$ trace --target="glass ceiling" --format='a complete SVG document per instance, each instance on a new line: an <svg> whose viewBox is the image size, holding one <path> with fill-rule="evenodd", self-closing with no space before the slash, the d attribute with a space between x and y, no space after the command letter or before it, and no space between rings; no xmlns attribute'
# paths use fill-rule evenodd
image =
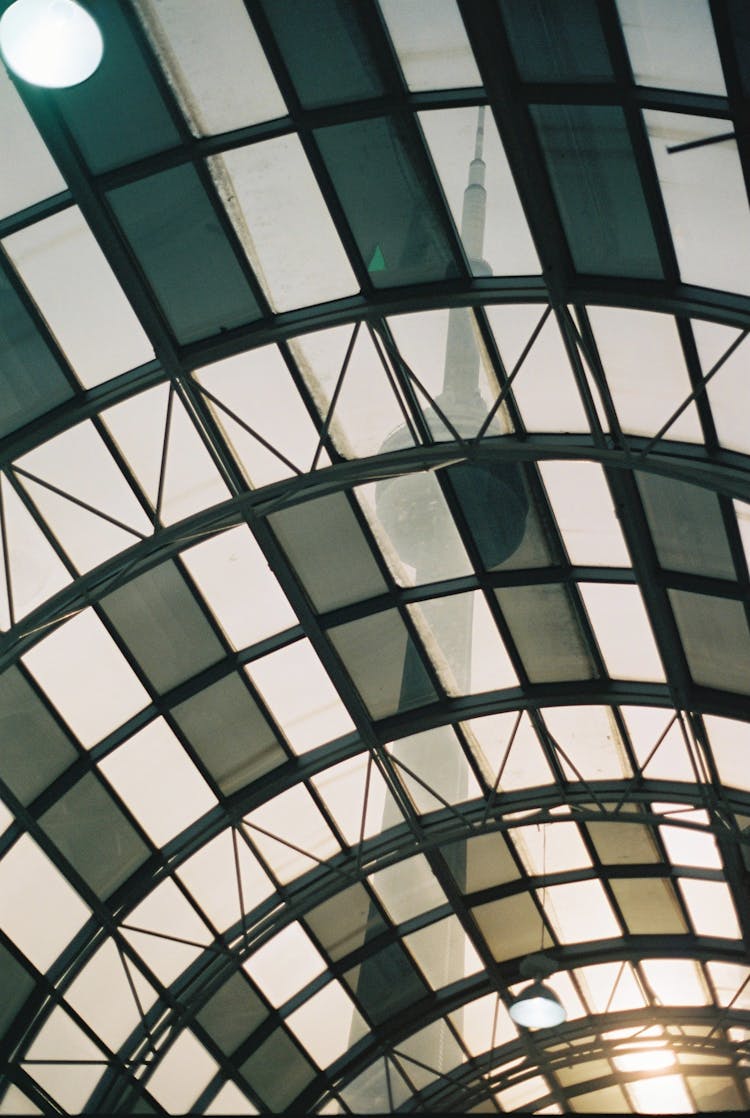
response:
<svg viewBox="0 0 750 1118"><path fill-rule="evenodd" d="M695 1112L750 1109L750 628L750 437L748 423L750 64L747 5L740 0L243 0L97 0L106 51L100 71L77 89L42 92L0 73L0 844L0 1113ZM526 955L544 950L568 1021L556 1030L517 1030L508 1013Z"/></svg>

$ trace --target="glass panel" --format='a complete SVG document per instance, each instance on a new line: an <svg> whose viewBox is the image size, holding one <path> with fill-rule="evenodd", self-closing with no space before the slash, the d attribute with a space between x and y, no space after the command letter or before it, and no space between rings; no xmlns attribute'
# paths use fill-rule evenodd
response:
<svg viewBox="0 0 750 1118"><path fill-rule="evenodd" d="M506 791L548 784L552 779L551 771L527 714L522 714L517 730L511 740L517 715L510 713L505 713L472 720L463 725L478 743L488 764L490 783L494 784L495 778L500 775L499 790Z"/></svg>
<svg viewBox="0 0 750 1118"><path fill-rule="evenodd" d="M312 781L347 843L354 845L381 832L384 828L403 822L403 817L378 768L373 764L371 755L367 753L336 764L326 770Z"/></svg>
<svg viewBox="0 0 750 1118"><path fill-rule="evenodd" d="M298 1038L319 1067L324 1068L344 1054L352 1044L366 1034L368 1028L362 1017L355 1009L351 999L339 982L331 982L287 1018L287 1025Z"/></svg>
<svg viewBox="0 0 750 1118"><path fill-rule="evenodd" d="M555 741L565 755L558 753L558 759L568 780L579 780L619 779L631 775L629 764L616 723L609 708L592 706L543 708L544 720Z"/></svg>
<svg viewBox="0 0 750 1118"><path fill-rule="evenodd" d="M649 779L677 780L691 782L695 781L695 770L690 760L680 725L669 712L650 708L624 706L622 711L639 766L643 767L643 773Z"/></svg>
<svg viewBox="0 0 750 1118"><path fill-rule="evenodd" d="M149 894L128 916L125 922L131 930L123 930L124 936L163 983L168 985L190 965L196 961L212 938L208 928L171 879L167 879Z"/></svg>
<svg viewBox="0 0 750 1118"><path fill-rule="evenodd" d="M344 665L374 718L381 718L401 710L409 709L434 700L436 693L422 662L401 618L396 610L387 610L374 616L337 626L329 630L328 635Z"/></svg>
<svg viewBox="0 0 750 1118"><path fill-rule="evenodd" d="M367 7L342 3L338 0L318 0L313 4L298 5L295 0L263 0L262 7L271 27L302 106L309 109L328 104L364 100L381 96L385 92L377 55L386 49L374 19L369 19Z"/></svg>
<svg viewBox="0 0 750 1118"><path fill-rule="evenodd" d="M177 0L137 0L137 8L174 93L195 135L216 134L285 115L286 108L265 55L241 0L213 0L210 7L187 5Z"/></svg>
<svg viewBox="0 0 750 1118"><path fill-rule="evenodd" d="M28 1050L29 1060L51 1061L31 1065L29 1069L33 1078L67 1113L80 1113L101 1074L101 1067L87 1066L84 1061L101 1060L103 1054L61 1008L55 1008ZM56 1059L82 1062L64 1063L53 1063Z"/></svg>
<svg viewBox="0 0 750 1118"><path fill-rule="evenodd" d="M96 952L66 992L66 1000L87 1022L110 1048L117 1050L127 1037L142 1021L128 979L129 974L137 991L142 1008L147 1013L156 998L156 992L135 966L131 965L127 972L113 941L109 938ZM103 989L108 993L102 998Z"/></svg>
<svg viewBox="0 0 750 1118"><path fill-rule="evenodd" d="M102 599L101 608L115 627L146 676L158 691L168 690L220 659L224 654L224 649L174 563L169 561L131 581Z"/></svg>
<svg viewBox="0 0 750 1118"><path fill-rule="evenodd" d="M388 478L374 485L358 486L356 495L395 579L401 585L421 584L471 574L472 567L442 490L433 473L416 471L411 473Z"/></svg>
<svg viewBox="0 0 750 1118"><path fill-rule="evenodd" d="M426 858L422 855L415 855L386 869L378 871L370 876L370 882L376 894L384 904L387 911L394 921L400 923L418 915L425 913L446 903L446 898Z"/></svg>
<svg viewBox="0 0 750 1118"><path fill-rule="evenodd" d="M24 478L23 485L32 495L35 503L80 570L87 570L136 542L139 537L151 534L152 526L143 509L92 422L86 421L47 441L19 459L16 464L48 484L58 488L75 500L70 500L33 481ZM118 521L122 527L114 525L97 514L96 509ZM75 502L84 502L89 508Z"/></svg>
<svg viewBox="0 0 750 1118"><path fill-rule="evenodd" d="M583 868L591 868L592 864L576 824L571 822L558 822L517 828L511 832L511 838L527 873L533 876L560 873Z"/></svg>
<svg viewBox="0 0 750 1118"><path fill-rule="evenodd" d="M238 922L243 914L251 912L273 892L273 886L240 833L235 846L232 833L227 830L218 835L187 860L176 874L186 885L201 908L217 929L223 932ZM242 893L241 905L237 873L238 862Z"/></svg>
<svg viewBox="0 0 750 1118"><path fill-rule="evenodd" d="M537 893L552 924L563 943L573 943L586 942L620 936L620 926L613 912L601 883L597 881L583 881L569 884L549 886Z"/></svg>
<svg viewBox="0 0 750 1118"><path fill-rule="evenodd" d="M57 107L91 170L97 173L179 144L179 134L161 95L149 61L142 51L130 17L117 4L98 4L96 16L106 47L100 66L84 83L49 94ZM112 129L112 120L118 120L118 128Z"/></svg>
<svg viewBox="0 0 750 1118"><path fill-rule="evenodd" d="M658 682L665 681L664 671L638 587L598 583L580 583L579 587L609 674L612 678L637 679Z"/></svg>
<svg viewBox="0 0 750 1118"><path fill-rule="evenodd" d="M544 461L538 464L566 548L573 564L588 565L630 566L630 559L614 509L613 502L600 466L590 462Z"/></svg>
<svg viewBox="0 0 750 1118"><path fill-rule="evenodd" d="M674 865L687 865L715 869L722 869L722 863L714 835L710 833L704 833L681 826L660 826L659 830L668 855ZM695 823L707 826L710 822L707 813L702 811L687 811L681 810L676 818L682 823ZM652 811L669 810L669 806L652 802Z"/></svg>
<svg viewBox="0 0 750 1118"><path fill-rule="evenodd" d="M161 306L178 341L183 344L217 331L253 321L259 317L259 308L238 259L193 165L181 165L110 191L107 198Z"/></svg>
<svg viewBox="0 0 750 1118"><path fill-rule="evenodd" d="M297 624L297 619L255 539L245 526L237 526L185 551L182 555L184 563L227 636L232 647L240 649Z"/></svg>
<svg viewBox="0 0 750 1118"><path fill-rule="evenodd" d="M544 324L524 360L523 366L514 380L512 391L528 431L588 431L588 423L556 320L552 314ZM531 306L519 305L505 305L487 306L486 311L508 375L513 371L543 314L543 308L536 304Z"/></svg>
<svg viewBox="0 0 750 1118"><path fill-rule="evenodd" d="M71 207L6 238L3 243L26 285L84 387L89 388L154 358L153 350L105 257L78 208Z"/></svg>
<svg viewBox="0 0 750 1118"><path fill-rule="evenodd" d="M587 822L586 827L601 862L606 865L655 863L662 861L650 827L636 822L608 822ZM620 816L637 815L639 811L635 805L625 803L621 809Z"/></svg>
<svg viewBox="0 0 750 1118"><path fill-rule="evenodd" d="M289 925L262 946L254 951L244 965L244 969L253 979L275 1007L280 1006L325 969L324 961L299 923Z"/></svg>
<svg viewBox="0 0 750 1118"><path fill-rule="evenodd" d="M367 941L385 929L385 923L364 887L358 884L343 890L327 901L311 910L305 917L306 922L324 948L335 962L362 946Z"/></svg>
<svg viewBox="0 0 750 1118"><path fill-rule="evenodd" d="M706 392L711 405L714 422L721 445L750 454L750 439L747 424L743 422L747 374L748 351L742 342L709 383ZM692 320L693 332L704 376L710 372L716 362L721 358L739 335L739 330L714 323Z"/></svg>
<svg viewBox="0 0 750 1118"><path fill-rule="evenodd" d="M322 612L387 592L387 585L345 494L337 493L273 513L268 519L273 531L285 550L316 609Z"/></svg>
<svg viewBox="0 0 750 1118"><path fill-rule="evenodd" d="M709 8L705 0L629 0L617 0L617 6L635 80L640 85L719 95L727 95Z"/></svg>
<svg viewBox="0 0 750 1118"><path fill-rule="evenodd" d="M649 1114L684 1113L693 1113L695 1108L691 1101L681 1077L675 1075L630 1082L626 1086L626 1090L636 1111Z"/></svg>
<svg viewBox="0 0 750 1118"><path fill-rule="evenodd" d="M521 80L531 82L601 82L613 80L612 70L595 0L577 0L574 6L563 0L500 0L500 8Z"/></svg>
<svg viewBox="0 0 750 1118"><path fill-rule="evenodd" d="M450 916L405 937L404 941L408 949L416 960L433 990L438 990L447 985L481 971L483 966L472 944L456 916Z"/></svg>
<svg viewBox="0 0 750 1118"><path fill-rule="evenodd" d="M610 880L613 892L629 933L635 935L643 934L648 935L653 934L676 935L685 934L687 930L671 881L658 878L643 878L621 879L614 878Z"/></svg>
<svg viewBox="0 0 750 1118"><path fill-rule="evenodd" d="M433 438L438 441L456 438L454 432L469 437L478 433L498 395L499 387L473 312L466 308L455 308L450 311L429 311L390 317L388 321L402 359L433 399L455 431L450 429L435 409L428 404L420 389L416 392ZM506 408L501 408L488 431L489 436L506 433L512 428ZM390 437L384 449L400 449L411 442L404 431Z"/></svg>
<svg viewBox="0 0 750 1118"><path fill-rule="evenodd" d="M89 748L148 703L149 697L123 656L92 609L86 609L60 626L23 656L23 660L83 745Z"/></svg>
<svg viewBox="0 0 750 1118"><path fill-rule="evenodd" d="M683 642L691 673L696 683L747 694L750 683L745 669L750 657L750 638L745 613L740 602L685 591L669 590L669 595Z"/></svg>
<svg viewBox="0 0 750 1118"><path fill-rule="evenodd" d="M190 1030L184 1029L158 1063L156 1069L148 1081L149 1092L164 1106L168 1113L187 1113L192 1109L192 1105L218 1068L216 1061L209 1055Z"/></svg>
<svg viewBox="0 0 750 1118"><path fill-rule="evenodd" d="M591 1009L596 1013L615 1012L631 1009L641 1009L646 1005L632 967L629 963L612 962L577 968L574 973L578 981L583 987Z"/></svg>
<svg viewBox="0 0 750 1118"><path fill-rule="evenodd" d="M401 428L405 447L414 442L405 428L403 413L383 362L368 330L363 327L359 327L343 380L339 386L341 372L353 334L357 324L309 333L291 340L289 344L295 360L322 417L328 417L332 399L338 384L339 392L329 424L330 435L339 452L347 458L377 453L397 428Z"/></svg>
<svg viewBox="0 0 750 1118"><path fill-rule="evenodd" d="M24 804L30 803L49 784L76 759L77 754L67 737L16 666L11 666L0 677L0 728L3 744L0 753L0 777Z"/></svg>
<svg viewBox="0 0 750 1118"><path fill-rule="evenodd" d="M436 197L430 190L432 175L414 132L400 118L376 118L349 124L340 124L317 130L314 134L365 266L376 288L442 279L460 274L460 267L449 242ZM433 12L422 28L436 26Z"/></svg>
<svg viewBox="0 0 750 1118"><path fill-rule="evenodd" d="M208 164L247 255L273 309L283 311L354 294L359 288L299 139L291 135L259 143L209 159Z"/></svg>
<svg viewBox="0 0 750 1118"><path fill-rule="evenodd" d="M102 760L100 768L158 847L163 845L217 804L215 797L163 719L158 718Z"/></svg>
<svg viewBox="0 0 750 1118"><path fill-rule="evenodd" d="M470 893L518 879L521 875L517 865L512 856L506 839L502 835L492 833L473 837L465 841L465 892Z"/></svg>
<svg viewBox="0 0 750 1118"><path fill-rule="evenodd" d="M704 715L704 722L709 735L711 750L722 782L745 791L750 791L750 727L747 723L711 715Z"/></svg>
<svg viewBox="0 0 750 1118"><path fill-rule="evenodd" d="M675 322L672 317L647 311L592 306L589 316L620 423L625 431L648 436L654 435L692 391ZM702 434L695 405L691 404L667 431L664 438L702 442Z"/></svg>
<svg viewBox="0 0 750 1118"><path fill-rule="evenodd" d="M90 910L51 862L28 835L23 835L0 861L0 926L7 936L19 945L26 956L41 971L45 971L90 916ZM54 919L50 920L50 913L54 913Z"/></svg>
<svg viewBox="0 0 750 1118"><path fill-rule="evenodd" d="M5 435L73 396L73 389L39 334L33 321L11 284L4 270L0 268L0 434Z"/></svg>
<svg viewBox="0 0 750 1118"><path fill-rule="evenodd" d="M320 811L305 787L298 785L278 795L246 817L248 834L276 876L283 884L314 868L317 864L340 852L340 846Z"/></svg>
<svg viewBox="0 0 750 1118"><path fill-rule="evenodd" d="M425 813L439 809L444 806L443 801L454 804L480 796L480 790L453 729L448 725L403 738L386 747L396 761L396 769L419 813Z"/></svg>
<svg viewBox="0 0 750 1118"><path fill-rule="evenodd" d="M146 860L150 853L149 849L111 798L92 774L87 774L46 811L39 821L43 830L97 895L103 899L109 896Z"/></svg>
<svg viewBox="0 0 750 1118"><path fill-rule="evenodd" d="M240 1066L240 1070L271 1112L283 1112L304 1087L314 1078L315 1070L292 1041L288 1033L279 1028ZM279 1068L283 1068L283 1075L279 1074Z"/></svg>
<svg viewBox="0 0 750 1118"><path fill-rule="evenodd" d="M0 492L3 508L5 544L8 551L6 569L10 582L16 619L23 616L71 581L71 575L5 476L0 478Z"/></svg>
<svg viewBox="0 0 750 1118"><path fill-rule="evenodd" d="M707 1005L707 997L701 973L696 963L687 959L655 959L642 961L640 965L649 984L662 1005Z"/></svg>
<svg viewBox="0 0 750 1118"><path fill-rule="evenodd" d="M530 895L523 893L474 907L472 912L496 960L502 961L521 957L551 945L551 941L539 911Z"/></svg>
<svg viewBox="0 0 750 1118"><path fill-rule="evenodd" d="M403 1011L416 1002L422 1001L428 994L428 988L416 971L410 959L400 944L394 943L384 948L348 972L344 977L368 1016L376 1026L388 1018Z"/></svg>
<svg viewBox="0 0 750 1118"><path fill-rule="evenodd" d="M518 680L507 652L485 600L480 591L467 594L453 595L420 603L408 609L448 694L455 695L486 691L517 685Z"/></svg>
<svg viewBox="0 0 750 1118"><path fill-rule="evenodd" d="M734 580L736 574L723 523L720 505L716 494L683 482L638 471L636 478L659 561L663 568Z"/></svg>
<svg viewBox="0 0 750 1118"><path fill-rule="evenodd" d="M233 673L205 688L172 709L173 718L223 793L229 795L286 760L287 754L278 743L275 733L262 714L243 679Z"/></svg>
<svg viewBox="0 0 750 1118"><path fill-rule="evenodd" d="M494 591L527 674L531 682L575 680L592 678L595 674L580 622L573 607L568 589L562 584L541 585L535 586L520 586Z"/></svg>
<svg viewBox="0 0 750 1118"><path fill-rule="evenodd" d="M197 379L245 424L278 453L273 453L220 407L211 402L210 406L253 488L290 476L294 472L289 462L302 469L309 469L318 444L318 436L277 346L266 346L211 365L200 371ZM327 456L322 454L319 465L328 464Z"/></svg>
<svg viewBox="0 0 750 1118"><path fill-rule="evenodd" d="M481 82L455 0L417 0L405 5L397 0L380 0L380 5L409 88L413 90L478 86Z"/></svg>
<svg viewBox="0 0 750 1118"><path fill-rule="evenodd" d="M239 971L233 974L208 1001L195 1017L224 1054L230 1055L246 1037L262 1023L268 1015L268 1010L245 977L243 972ZM218 1109L215 1113L226 1113Z"/></svg>
<svg viewBox="0 0 750 1118"><path fill-rule="evenodd" d="M64 190L66 185L4 67L0 74L0 115L3 121L3 130L0 145L0 158L4 171L0 185L0 217L4 217Z"/></svg>
<svg viewBox="0 0 750 1118"><path fill-rule="evenodd" d="M575 267L580 272L659 278L662 274L657 247L623 110L615 106L557 105L531 105L531 113L538 133Z"/></svg>
<svg viewBox="0 0 750 1118"><path fill-rule="evenodd" d="M731 140L670 154L667 147L703 139L731 131L732 121L646 110L644 116L669 222L681 276L684 282L747 293L750 289L745 262L747 245L750 241L750 218L745 187L736 142ZM721 211L721 221L716 220L716 213Z"/></svg>
<svg viewBox="0 0 750 1118"><path fill-rule="evenodd" d="M698 934L725 938L742 939L731 892L724 881L703 881L695 879L680 878L679 885L693 925Z"/></svg>
<svg viewBox="0 0 750 1118"><path fill-rule="evenodd" d="M304 639L253 662L246 670L258 688L295 751L301 753L352 731L354 725L311 644Z"/></svg>
<svg viewBox="0 0 750 1118"><path fill-rule="evenodd" d="M500 275L538 274L541 269L520 200L494 120L482 107L425 112L418 115L456 226L459 230L473 275L495 274ZM484 189L485 167L489 189ZM470 165L469 183L467 187L467 169ZM481 138L476 135L478 126L481 130ZM481 206L476 203L481 196Z"/></svg>

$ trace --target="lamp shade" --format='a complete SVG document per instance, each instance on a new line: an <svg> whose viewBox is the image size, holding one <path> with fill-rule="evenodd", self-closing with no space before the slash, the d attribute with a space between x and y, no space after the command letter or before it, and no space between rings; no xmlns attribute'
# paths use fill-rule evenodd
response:
<svg viewBox="0 0 750 1118"><path fill-rule="evenodd" d="M509 1009L510 1016L516 1024L533 1029L554 1027L565 1021L566 1013L556 993L549 987L537 980L515 997Z"/></svg>
<svg viewBox="0 0 750 1118"><path fill-rule="evenodd" d="M98 25L86 9L74 0L15 0L0 18L0 50L7 65L15 74L29 83L49 88L63 88L76 85L88 78L97 69L103 53L103 40Z"/></svg>

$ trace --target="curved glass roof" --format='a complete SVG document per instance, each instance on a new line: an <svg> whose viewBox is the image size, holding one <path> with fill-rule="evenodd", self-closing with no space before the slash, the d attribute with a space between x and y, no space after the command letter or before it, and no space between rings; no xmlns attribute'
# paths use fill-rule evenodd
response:
<svg viewBox="0 0 750 1118"><path fill-rule="evenodd" d="M40 91L0 73L0 719L0 1113L686 1112L749 1109L750 1029L750 705L750 437L748 433L750 66L747 7L739 0L315 0L97 0L106 56L94 77L73 90ZM546 954L568 1021L556 1030L518 1030L508 1014L527 956Z"/></svg>

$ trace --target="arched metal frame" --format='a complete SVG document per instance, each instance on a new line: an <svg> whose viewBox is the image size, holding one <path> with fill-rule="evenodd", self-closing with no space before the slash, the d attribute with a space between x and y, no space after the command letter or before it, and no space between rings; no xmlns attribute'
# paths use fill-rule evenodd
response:
<svg viewBox="0 0 750 1118"><path fill-rule="evenodd" d="M635 493L634 470L693 484L727 498L750 500L750 473L745 456L719 448L652 440L594 428L590 435L526 435L434 443L354 461L344 460L321 425L321 443L331 454L331 466L256 490L249 490L191 374L227 356L337 324L364 322L385 333L385 316L444 307L472 307L503 386L506 379L482 308L497 303L535 303L552 307L582 385L600 366L593 339L582 334L568 308L601 305L646 309L672 315L688 330L691 316L750 329L750 298L681 283L639 119L648 107L744 122L747 116L724 4L711 4L729 97L646 90L633 85L615 5L601 4L601 18L615 67L615 81L607 85L537 84L519 91L514 60L493 4L464 1L459 8L485 86L476 90L402 95L311 111L302 110L290 81L280 86L293 110L288 118L215 137L194 140L182 123L183 146L101 175L91 175L55 108L43 94L24 88L23 98L69 185L69 191L0 222L2 238L76 203L82 210L154 346L156 361L85 392L0 442L0 464L11 472L19 456L88 418L161 382L177 385L194 407L234 496L230 500L153 534L70 584L0 637L0 667L8 668L60 621L182 551L187 542L246 522L257 534L300 618L300 626L234 655L158 699L160 713L241 665L304 634L311 639L353 717L357 733L283 764L247 789L232 796L147 861L105 905L58 855L38 820L88 770L157 713L149 707L71 765L30 808L2 789L18 820L1 839L3 851L27 830L62 869L90 906L94 916L39 984L5 1035L3 1051L14 1060L10 1077L47 1111L51 1106L22 1069L23 1054L60 996L106 936L115 933L129 910L182 862L227 826L238 826L249 810L339 761L372 749L386 777L398 784L384 744L436 726L457 724L485 714L569 704L641 704L676 708L697 721L704 712L750 721L746 697L698 685L690 678L677 632L664 613L667 586L748 602L748 584L657 570ZM667 667L666 685L601 679L532 686L452 699L374 721L325 641L326 626L455 592L517 584L511 576L483 572L454 582L390 589L386 599L363 601L327 616L315 614L267 527L266 517L279 510L397 473L435 470L458 461L534 463L549 459L592 461L603 466L629 529L633 570L551 568L524 572L518 584L567 579L638 582L644 595ZM105 191L171 167L277 136L403 111L488 104L498 124L544 269L543 277L468 278L376 292L362 266L355 268L363 294L334 303L274 316L258 294L262 320L183 346L177 344L125 244L105 200ZM527 109L534 103L622 105L633 133L666 278L647 281L576 275L540 151L532 136ZM706 829L718 839L735 900L745 892L742 853L750 842L734 817L750 814L750 798L706 784L650 781L639 775L638 781L569 783L561 800L557 787L495 797L485 780L486 802L458 804L421 819L412 811L401 828L363 846L355 860L343 855L280 891L283 907L260 906L256 944L337 891L343 878L360 882L378 867L482 833L513 829L515 813L537 809L531 820L554 821L549 810L564 803L579 821L587 820L592 793L605 803L626 796L645 810L631 821L660 823L647 806L656 798L713 810ZM514 980L519 959L500 964L486 957L486 973L432 997L430 1004L388 1020L300 1094L294 1105L311 1108L431 1020ZM227 969L250 950L240 923L161 995L151 1015L165 1038L186 1027ZM542 1041L528 1038L475 1058L414 1097L413 1107L446 1109L484 1100L511 1078L501 1069L491 1082L481 1070L525 1055L535 1069L555 1067ZM562 970L598 961L675 956L745 962L744 947L691 934L669 945L660 937L625 936L620 942L563 947L554 954ZM562 1039L647 1021L719 1024L707 1011L665 1009L656 1015L653 1006L642 1014L611 1014L567 1023ZM124 1045L90 1105L130 1105L128 1062L143 1045L143 1034ZM210 1047L222 1070L201 1105L280 1021L273 1015L231 1060ZM271 59L277 51L259 3L246 3ZM470 923L471 903L446 888L451 910ZM738 128L737 144L744 167L750 159L750 138ZM701 370L695 359L689 370L696 399L701 393ZM37 324L62 366L67 363L41 319ZM597 875L596 869L548 879L563 883ZM750 931L750 904L738 913L745 942ZM726 1019L748 1026L747 1013L733 1011ZM514 892L497 887L481 898L486 901ZM527 877L516 888L530 891L541 882ZM383 945L377 940L360 951L363 959ZM576 1091L608 1085L609 1079L577 1086ZM397 941L405 930L398 927L382 939ZM704 1046L726 1054L726 1040ZM353 258L351 234L338 226ZM439 918L431 912L406 930ZM5 936L1 941L13 955L18 949ZM164 99L173 97L161 76Z"/></svg>

